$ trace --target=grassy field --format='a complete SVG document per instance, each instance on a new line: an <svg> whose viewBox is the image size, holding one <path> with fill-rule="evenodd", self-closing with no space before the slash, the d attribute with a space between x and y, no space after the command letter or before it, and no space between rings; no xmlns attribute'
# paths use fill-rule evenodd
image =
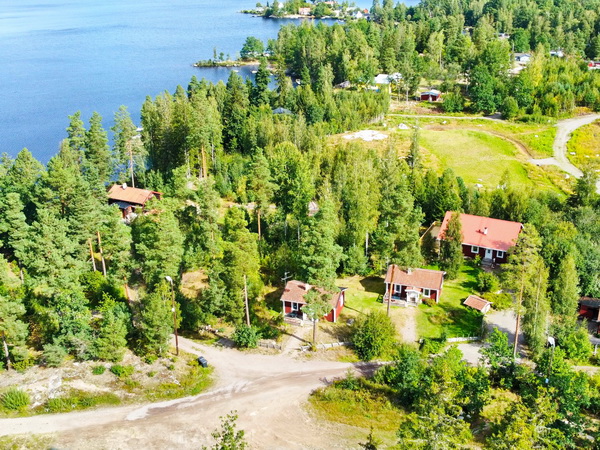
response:
<svg viewBox="0 0 600 450"><path fill-rule="evenodd" d="M366 148L380 152L389 147L397 149L400 155L406 155L410 146L413 126L417 123L421 130L421 144L425 165L434 169L440 174L449 167L469 185L480 184L487 188L494 188L506 170L510 174L512 183L517 186L566 192L571 192L570 183L558 169L550 166L537 166L527 161L532 158L543 158L551 155L556 129L552 123L542 124L527 124L479 119L475 117L471 120L445 119L435 117L417 118L388 115L383 124L369 126L369 128L384 133L387 139L368 142L358 141ZM338 135L330 139L331 144L343 144L349 142ZM398 129L399 124L410 126L409 130Z"/></svg>
<svg viewBox="0 0 600 450"><path fill-rule="evenodd" d="M364 388L355 390L345 389L339 386L333 385L316 390L309 399L310 407L319 418L333 422L340 423L358 428L356 436L357 442L365 442L369 430L373 426L375 437L387 446L392 445L396 442L396 431L404 412L393 404L393 396L388 388L364 382L369 385L368 389Z"/></svg>
<svg viewBox="0 0 600 450"><path fill-rule="evenodd" d="M445 280L440 301L436 306L420 305L417 317L417 327L420 338L438 338L442 335L442 331L446 332L447 337L465 337L477 335L481 329L482 317L480 313L461 304L475 289L476 278L480 269L468 264L464 264L457 278L453 280Z"/></svg>
<svg viewBox="0 0 600 450"><path fill-rule="evenodd" d="M421 145L426 151L425 165L443 168L450 167L469 184L481 183L486 187L493 188L498 185L504 172L508 171L512 177L512 182L518 185L530 185L528 173L521 161L517 159L517 149L512 143L490 134L478 131L455 129L448 130L423 130L421 134ZM472 154L476 150L476 155Z"/></svg>
<svg viewBox="0 0 600 450"><path fill-rule="evenodd" d="M568 156L570 161L579 168L591 167L593 170L600 171L600 121L596 122L580 128L573 133L572 137L568 143ZM572 151L576 155L571 155Z"/></svg>

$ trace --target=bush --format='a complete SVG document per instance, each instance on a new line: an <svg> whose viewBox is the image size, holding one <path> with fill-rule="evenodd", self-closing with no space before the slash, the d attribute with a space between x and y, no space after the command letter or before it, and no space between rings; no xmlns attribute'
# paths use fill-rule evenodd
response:
<svg viewBox="0 0 600 450"><path fill-rule="evenodd" d="M24 359L24 360L13 363L13 368L17 371L22 373L24 372L35 365L34 361L33 360L28 358L29 359Z"/></svg>
<svg viewBox="0 0 600 450"><path fill-rule="evenodd" d="M51 413L68 412L74 410L88 408L101 405L115 405L120 404L120 398L116 395L112 393L104 393L94 394L82 391L71 391L68 396L50 399L47 401L44 407L46 411Z"/></svg>
<svg viewBox="0 0 600 450"><path fill-rule="evenodd" d="M153 355L147 355L144 360L146 363L146 364L150 365L154 363L158 358L157 356L152 354Z"/></svg>
<svg viewBox="0 0 600 450"><path fill-rule="evenodd" d="M453 91L455 92L450 92L445 95L442 105L442 109L446 112L451 113L458 112L462 112L464 109L464 98L459 91Z"/></svg>
<svg viewBox="0 0 600 450"><path fill-rule="evenodd" d="M45 365L49 367L58 367L62 364L64 360L67 355L66 349L62 346L58 344L47 344L43 346L43 357L42 359Z"/></svg>
<svg viewBox="0 0 600 450"><path fill-rule="evenodd" d="M30 402L30 398L27 393L21 390L15 388L11 388L2 395L2 405L5 409L10 410L20 410L28 406Z"/></svg>
<svg viewBox="0 0 600 450"><path fill-rule="evenodd" d="M498 294L492 293L487 293L484 298L492 303L492 307L496 310L501 311L499 310L504 310L512 307L513 303L513 300L511 295L507 293L502 293Z"/></svg>
<svg viewBox="0 0 600 450"><path fill-rule="evenodd" d="M355 350L360 359L367 361L382 355L392 344L395 333L395 329L389 317L382 312L371 312L366 316L361 316L357 321L352 330L351 339Z"/></svg>
<svg viewBox="0 0 600 450"><path fill-rule="evenodd" d="M260 332L257 328L252 326L242 325L236 329L233 336L233 340L236 346L243 348L254 348L256 347L261 336Z"/></svg>
<svg viewBox="0 0 600 450"><path fill-rule="evenodd" d="M436 305L436 301L434 299L428 298L423 298L422 301L424 304L430 307L434 306Z"/></svg>
<svg viewBox="0 0 600 450"><path fill-rule="evenodd" d="M97 365L92 368L92 374L95 375L101 375L105 372L106 368L106 367L101 365Z"/></svg>
<svg viewBox="0 0 600 450"><path fill-rule="evenodd" d="M499 288L499 281L497 277L492 273L483 271L478 274L477 279L477 288L481 293L490 292L496 292Z"/></svg>
<svg viewBox="0 0 600 450"><path fill-rule="evenodd" d="M421 343L420 349L422 353L426 355L429 354L436 354L440 353L443 349L446 343L445 337L438 339L428 338L424 338Z"/></svg>
<svg viewBox="0 0 600 450"><path fill-rule="evenodd" d="M131 376L134 372L134 367L130 365L125 366L117 365L113 365L110 369L110 371L118 377L123 378Z"/></svg>

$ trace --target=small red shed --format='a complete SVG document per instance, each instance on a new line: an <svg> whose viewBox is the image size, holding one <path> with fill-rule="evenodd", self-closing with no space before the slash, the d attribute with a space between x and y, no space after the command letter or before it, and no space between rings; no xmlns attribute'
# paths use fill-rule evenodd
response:
<svg viewBox="0 0 600 450"><path fill-rule="evenodd" d="M315 289L319 294L324 294L331 297L329 301L332 308L324 317L328 322L336 322L345 304L345 294L346 288L340 287L338 292L332 293L327 291L323 288L312 286L310 284L295 280L292 280L287 282L283 293L281 297L283 315L285 320L290 323L297 323L302 324L307 318L303 312L302 307L307 304L305 297L308 292Z"/></svg>

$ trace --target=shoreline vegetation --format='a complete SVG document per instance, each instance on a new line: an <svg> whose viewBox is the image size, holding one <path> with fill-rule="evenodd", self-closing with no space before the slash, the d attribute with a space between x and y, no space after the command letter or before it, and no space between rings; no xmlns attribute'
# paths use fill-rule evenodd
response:
<svg viewBox="0 0 600 450"><path fill-rule="evenodd" d="M223 67L228 68L232 67L251 66L259 66L260 62L259 60L247 60L233 59L219 60L209 59L207 60L200 60L193 64L193 67L204 68Z"/></svg>

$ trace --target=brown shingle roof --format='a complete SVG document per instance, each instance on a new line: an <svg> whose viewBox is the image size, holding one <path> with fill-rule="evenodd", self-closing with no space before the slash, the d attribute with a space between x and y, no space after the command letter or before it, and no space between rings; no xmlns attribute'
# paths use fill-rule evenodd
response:
<svg viewBox="0 0 600 450"><path fill-rule="evenodd" d="M479 311L482 311L486 306L491 304L492 303L482 298L475 295L469 295L465 301L462 303L465 305L473 308Z"/></svg>
<svg viewBox="0 0 600 450"><path fill-rule="evenodd" d="M341 293L346 288L340 288L340 291L332 294L324 289L319 287L312 286L307 283L295 280L291 280L287 282L280 301L284 301L302 304L308 304L304 297L309 291L314 289L321 294L326 294L331 296L330 303L334 309L335 308Z"/></svg>
<svg viewBox="0 0 600 450"><path fill-rule="evenodd" d="M405 270L401 269L396 265L389 265L385 279L385 283L389 283L391 279L392 267L394 270L393 284L416 287L416 288L436 290L440 291L442 287L444 272L435 270L425 269L411 269Z"/></svg>
<svg viewBox="0 0 600 450"><path fill-rule="evenodd" d="M115 201L121 201L133 204L144 206L149 200L155 196L160 197L161 194L158 192L142 189L131 187L124 185L115 184L110 189L108 193L108 199Z"/></svg>

